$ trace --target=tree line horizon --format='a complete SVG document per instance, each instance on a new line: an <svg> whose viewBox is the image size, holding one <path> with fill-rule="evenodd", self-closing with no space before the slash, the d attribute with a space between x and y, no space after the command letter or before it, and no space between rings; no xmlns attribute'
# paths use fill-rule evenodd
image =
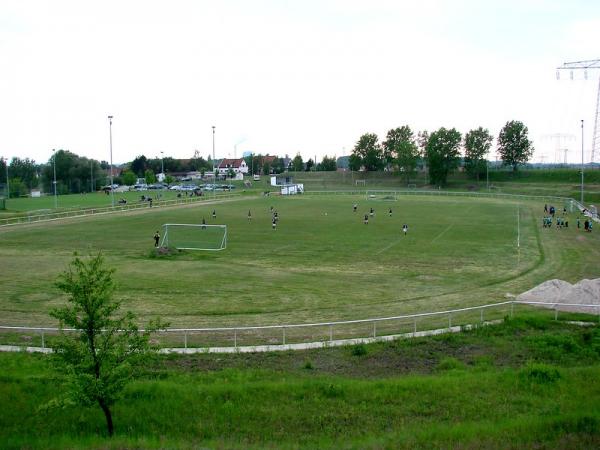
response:
<svg viewBox="0 0 600 450"><path fill-rule="evenodd" d="M291 159L277 157L269 162L264 157L269 155L253 154L243 157L249 167L249 175L279 173L287 171L335 171L347 158L347 167L353 171L397 171L403 174L407 183L419 166L428 171L430 184L444 186L450 173L458 168L464 149L464 167L468 174L477 180L486 170L486 155L492 146L493 138L488 129L480 127L468 131L464 136L455 128L442 127L432 132L422 131L415 134L407 124L388 131L385 140L381 142L375 133L364 133L358 140L350 155L338 158L325 155L318 164L311 157L305 162L299 152ZM60 149L54 153L47 163L37 164L33 159L13 157L8 168L11 197L23 195L40 186L45 192L53 191L54 169L56 165L57 194L91 192L108 183L110 163L80 156L68 150ZM117 184L133 185L139 177L150 183L156 182L155 174L160 173L164 167L165 174L198 171L203 175L214 170L210 154L207 159L197 155L190 159L162 158L148 158L142 154L129 162L115 167L125 168L120 175L113 177ZM525 163L531 158L534 149L528 137L528 129L522 122L513 120L506 123L497 137L498 149L503 165L510 166L516 171L519 165ZM6 183L6 162L2 159L0 163L0 183Z"/></svg>

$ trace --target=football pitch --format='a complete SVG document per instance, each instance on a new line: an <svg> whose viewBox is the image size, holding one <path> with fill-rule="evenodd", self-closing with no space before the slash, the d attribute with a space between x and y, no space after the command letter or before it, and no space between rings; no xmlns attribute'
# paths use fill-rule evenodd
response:
<svg viewBox="0 0 600 450"><path fill-rule="evenodd" d="M242 198L214 203L99 216L0 229L1 300L0 309L1 325L56 326L47 313L66 299L53 284L76 252L83 255L102 251L109 265L116 269L117 297L144 322L157 315L177 327L248 326L362 319L441 310L503 301L548 279L559 278L572 282L600 276L598 265L600 254L597 235L575 229L575 214L571 214L569 229L541 229L543 203L502 199L424 196L399 196L397 201L377 201L349 195ZM154 250L153 234L166 223L201 224L203 217L207 224L227 225L227 249L217 252L189 251L158 257ZM271 226L271 206L280 217L276 231ZM362 220L372 207L376 211L366 226ZM402 225L408 224L408 234L402 233Z"/></svg>

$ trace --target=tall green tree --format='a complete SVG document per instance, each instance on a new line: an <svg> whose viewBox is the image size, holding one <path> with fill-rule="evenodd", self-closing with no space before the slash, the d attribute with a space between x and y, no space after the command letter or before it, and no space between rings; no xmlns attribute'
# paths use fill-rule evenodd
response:
<svg viewBox="0 0 600 450"><path fill-rule="evenodd" d="M309 158L309 159L306 163L305 167L305 171L307 172L311 171L315 163L312 159L313 158Z"/></svg>
<svg viewBox="0 0 600 450"><path fill-rule="evenodd" d="M384 165L384 156L382 148L378 141L377 135L373 133L366 133L360 137L353 150L353 154L360 158L362 166L368 171L374 171L382 169Z"/></svg>
<svg viewBox="0 0 600 450"><path fill-rule="evenodd" d="M19 178L26 187L29 190L38 186L38 167L35 163L35 161L28 158L22 159L15 157L11 160L9 168L9 178Z"/></svg>
<svg viewBox="0 0 600 450"><path fill-rule="evenodd" d="M484 129L481 127L467 132L464 138L465 156L465 168L468 174L475 177L479 181L480 174L484 173L486 169L486 165L485 156L491 147L493 140L493 138L488 129Z"/></svg>
<svg viewBox="0 0 600 450"><path fill-rule="evenodd" d="M386 139L383 143L384 149L389 161L393 164L397 166L399 171L403 173L407 184L410 184L410 176L414 173L419 156L419 148L417 144L413 133L409 126L404 126L389 130L387 134Z"/></svg>
<svg viewBox="0 0 600 450"><path fill-rule="evenodd" d="M156 183L157 180L155 174L151 169L147 169L144 174L144 179L145 177L146 184L152 184Z"/></svg>
<svg viewBox="0 0 600 450"><path fill-rule="evenodd" d="M518 165L526 163L532 156L534 151L534 147L528 137L528 129L521 121L508 121L501 130L498 137L498 150L504 164L512 166L515 173L518 169Z"/></svg>
<svg viewBox="0 0 600 450"><path fill-rule="evenodd" d="M447 129L443 127L436 131L432 132L427 141L426 150L426 155L429 172L430 183L434 185L445 186L447 182L447 177L449 173L458 167L460 154L461 134L455 128Z"/></svg>
<svg viewBox="0 0 600 450"><path fill-rule="evenodd" d="M299 153L293 158L292 163L293 171L299 172L304 170L304 163L301 155Z"/></svg>
<svg viewBox="0 0 600 450"><path fill-rule="evenodd" d="M336 158L334 157L331 158L326 155L325 155L317 166L317 171L336 171L337 167Z"/></svg>
<svg viewBox="0 0 600 450"><path fill-rule="evenodd" d="M122 184L129 186L130 186L134 185L136 181L136 177L135 173L130 170L126 170L122 173L121 178Z"/></svg>
<svg viewBox="0 0 600 450"><path fill-rule="evenodd" d="M352 171L359 171L362 166L362 158L355 153L352 153L348 158L348 168Z"/></svg>
<svg viewBox="0 0 600 450"><path fill-rule="evenodd" d="M115 284L113 280L114 270L106 267L101 253L84 260L76 256L70 264L68 269L59 276L56 286L68 295L67 305L50 311L51 316L59 320L61 331L59 339L52 343L55 362L68 379L68 392L66 397L54 399L51 405L70 404L89 406L96 404L100 407L105 417L108 434L112 436L114 429L111 408L120 397L125 386L131 379L134 374L134 369L154 348L150 347L149 338L151 333L167 326L158 319L151 322L144 332L139 331L134 315L130 312L116 316L121 304L113 299ZM74 329L75 333L62 333L64 327Z"/></svg>
<svg viewBox="0 0 600 450"><path fill-rule="evenodd" d="M148 160L145 155L140 155L133 160L130 165L130 170L138 177L143 177L147 168L148 168Z"/></svg>

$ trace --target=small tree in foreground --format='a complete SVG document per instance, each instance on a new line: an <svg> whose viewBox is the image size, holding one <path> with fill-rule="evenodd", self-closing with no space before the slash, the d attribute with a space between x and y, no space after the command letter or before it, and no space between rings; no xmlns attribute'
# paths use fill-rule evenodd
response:
<svg viewBox="0 0 600 450"><path fill-rule="evenodd" d="M60 337L53 346L56 362L68 378L68 391L67 398L53 401L58 404L77 404L85 406L99 405L105 415L108 434L112 437L113 427L111 407L116 402L133 373L133 369L149 352L157 350L149 344L149 338L151 333L167 326L156 319L144 332L140 332L135 322L135 317L130 311L116 318L120 303L111 299L116 286L112 278L115 269L106 268L101 253L84 261L76 256L66 271L59 276L56 286L69 295L68 305L52 310L50 315L59 320L61 329ZM64 333L63 327L75 329L75 333Z"/></svg>

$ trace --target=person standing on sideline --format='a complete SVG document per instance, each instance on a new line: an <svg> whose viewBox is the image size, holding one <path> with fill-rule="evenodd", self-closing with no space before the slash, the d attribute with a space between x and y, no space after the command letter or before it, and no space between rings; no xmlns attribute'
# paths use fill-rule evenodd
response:
<svg viewBox="0 0 600 450"><path fill-rule="evenodd" d="M158 248L159 246L160 235L158 230L157 230L154 235L155 248Z"/></svg>
<svg viewBox="0 0 600 450"><path fill-rule="evenodd" d="M402 230L405 236L406 235L407 235L408 228L407 224L404 224L402 228Z"/></svg>

